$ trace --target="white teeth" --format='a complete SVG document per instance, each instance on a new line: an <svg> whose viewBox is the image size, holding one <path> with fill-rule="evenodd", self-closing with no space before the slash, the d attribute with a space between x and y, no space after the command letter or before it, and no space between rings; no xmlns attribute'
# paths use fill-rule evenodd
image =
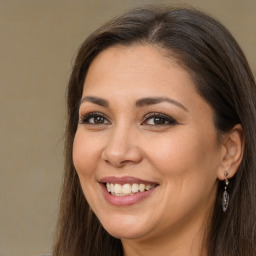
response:
<svg viewBox="0 0 256 256"><path fill-rule="evenodd" d="M147 190L147 191L151 189L153 187L150 185L146 185L145 189Z"/></svg>
<svg viewBox="0 0 256 256"><path fill-rule="evenodd" d="M127 184L123 185L122 193L125 194L130 194L131 192L131 185L130 184Z"/></svg>
<svg viewBox="0 0 256 256"><path fill-rule="evenodd" d="M139 185L137 184L133 184L132 187L132 193L134 193L138 192L139 188Z"/></svg>
<svg viewBox="0 0 256 256"><path fill-rule="evenodd" d="M149 191L157 185L153 185L147 184L148 185L142 184L137 184L135 183L131 185L132 184L125 184L123 185L110 183L106 183L106 187L108 191L109 192L113 195L118 196L125 196L133 194L133 193Z"/></svg>
<svg viewBox="0 0 256 256"><path fill-rule="evenodd" d="M140 192L144 192L145 190L145 184L140 184L139 187Z"/></svg>
<svg viewBox="0 0 256 256"><path fill-rule="evenodd" d="M123 189L121 185L119 184L115 184L114 186L114 190L115 194L119 194L123 193Z"/></svg>
<svg viewBox="0 0 256 256"><path fill-rule="evenodd" d="M115 193L115 185L113 184L112 183L110 187L111 193Z"/></svg>

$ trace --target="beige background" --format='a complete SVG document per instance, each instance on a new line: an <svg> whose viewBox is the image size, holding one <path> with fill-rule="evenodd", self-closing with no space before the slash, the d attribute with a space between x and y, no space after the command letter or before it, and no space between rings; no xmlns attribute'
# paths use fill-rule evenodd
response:
<svg viewBox="0 0 256 256"><path fill-rule="evenodd" d="M65 120L65 89L76 49L85 37L102 23L125 10L143 3L170 3L174 1L161 1L97 0L93 1L85 0L68 1L46 0L0 0L0 138L1 142L0 153L0 256L30 256L50 252L55 222L57 218L59 191L62 176L63 162L63 136ZM255 74L256 68L256 55L255 51L256 41L256 0L250 0L191 0L189 1L176 1L180 3L185 2L208 12L226 25L237 39L244 50Z"/></svg>

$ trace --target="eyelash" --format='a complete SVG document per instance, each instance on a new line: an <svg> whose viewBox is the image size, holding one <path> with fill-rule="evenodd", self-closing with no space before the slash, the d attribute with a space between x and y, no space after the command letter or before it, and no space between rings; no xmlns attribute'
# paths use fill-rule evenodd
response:
<svg viewBox="0 0 256 256"><path fill-rule="evenodd" d="M81 124L89 124L96 125L107 124L107 123L109 124L110 122L107 117L103 114L99 112L92 112L81 116L80 121ZM95 120L96 122L95 118L99 118L99 117L103 119L103 123L96 123ZM90 118L91 120L93 117L94 123L89 122ZM105 122L106 121L108 122Z"/></svg>
<svg viewBox="0 0 256 256"><path fill-rule="evenodd" d="M156 123L152 124L148 124L148 125L155 126L167 126L174 125L178 124L176 120L169 116L161 113L147 113L149 114L145 115L144 120L142 124L145 125L145 123L151 119L155 120L154 121L154 123L157 119L158 117L159 121L161 122L157 124ZM165 123L160 123L162 122L164 122Z"/></svg>
<svg viewBox="0 0 256 256"><path fill-rule="evenodd" d="M169 126L178 124L176 120L169 116L161 113L149 113L145 115L143 119L142 125L159 126ZM103 113L97 112L92 112L81 116L79 123L83 124L98 125L107 124L111 124L111 123L107 117ZM154 124L148 124L145 122L147 122L152 119L153 119ZM103 122L97 123L96 118L101 118L101 121ZM93 122L90 122L90 118L91 120L93 117ZM156 122L160 122L161 123L156 124Z"/></svg>

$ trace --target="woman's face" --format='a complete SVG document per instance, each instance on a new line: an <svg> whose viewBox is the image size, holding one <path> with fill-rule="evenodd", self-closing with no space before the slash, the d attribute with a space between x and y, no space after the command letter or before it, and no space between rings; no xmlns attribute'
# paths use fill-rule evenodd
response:
<svg viewBox="0 0 256 256"><path fill-rule="evenodd" d="M144 45L136 46L115 46L100 53L91 64L85 80L79 113L80 119L73 146L73 159L85 197L102 224L109 233L116 237L123 239L145 239L174 237L185 230L194 235L205 223L215 198L217 179L217 172L220 167L220 155L216 132L213 121L213 111L206 101L196 91L195 86L189 74L162 50L152 46Z"/></svg>

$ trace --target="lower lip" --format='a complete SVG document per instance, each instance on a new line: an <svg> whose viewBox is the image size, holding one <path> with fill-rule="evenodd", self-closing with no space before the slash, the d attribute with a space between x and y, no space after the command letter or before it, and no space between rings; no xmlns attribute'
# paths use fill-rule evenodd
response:
<svg viewBox="0 0 256 256"><path fill-rule="evenodd" d="M134 193L134 194L126 196L115 196L111 194L108 192L106 187L105 184L101 183L100 184L100 185L103 191L103 194L107 202L115 206L126 206L133 205L146 198L152 194L156 188L156 187L150 190L143 192Z"/></svg>

